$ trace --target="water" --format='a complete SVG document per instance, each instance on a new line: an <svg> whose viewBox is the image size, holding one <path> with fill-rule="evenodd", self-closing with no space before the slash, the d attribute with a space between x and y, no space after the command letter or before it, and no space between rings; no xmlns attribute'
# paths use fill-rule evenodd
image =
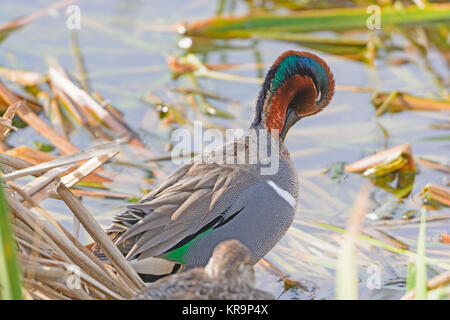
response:
<svg viewBox="0 0 450 320"><path fill-rule="evenodd" d="M326 168L343 162L350 163L383 148L409 142L415 155L449 162L448 139L429 139L449 136L446 130L430 129L431 125L449 121L448 112L405 112L374 118L374 108L370 101L372 93L338 90L331 104L320 114L304 119L289 132L286 142L300 175L300 196L297 217L290 231L266 258L292 280L299 281L305 289L292 288L285 292L280 277L257 265L257 285L284 299L329 299L334 297L334 279L338 234L305 225L305 222L321 221L344 228L353 202L365 179L355 174L345 174L332 178L332 173L322 174ZM216 11L219 1L128 1L78 1L82 13L81 28L77 33L80 47L92 89L98 91L124 113L127 123L140 134L144 143L159 155L166 154L170 128L162 124L155 109L142 101L142 97L150 91L167 93L165 85L192 86L190 80L184 77L173 79L166 62L168 56L184 54L184 50L179 47L180 36L169 30L174 23L212 17ZM225 72L248 77L260 77L281 52L292 49L312 51L326 60L335 76L336 84L376 88L381 91L402 90L419 96L439 97L440 90L435 77L449 78L448 62L433 46L425 60L417 51L380 51L374 67L334 55L312 50L293 43L270 40L235 40L213 42L207 51L198 55L206 63L253 64L258 56L264 64L264 69L252 68L232 69ZM45 73L47 69L46 59L51 56L72 73L78 74L76 62L71 45L70 31L66 27L66 15L62 12L39 20L11 34L0 45L0 65ZM361 246L360 297L371 299L400 297L405 291L403 282L406 272L406 258L367 245ZM229 98L238 103L210 101L213 105L234 115L237 119L207 118L208 123L231 127L247 127L252 118L259 85L201 78L199 84L201 88ZM418 208L418 195L427 182L445 185L447 180L443 173L420 166L411 195L399 203L395 203L395 196L375 186L372 190L368 214L374 212L387 202L392 202L396 209L387 213L397 219L406 211ZM145 171L110 165L115 170L126 172L128 179L111 185L112 191L123 192L138 197L142 196L143 189L151 188L153 182ZM107 226L111 218L127 202L120 200L85 198L84 202L103 226ZM52 1L4 1L0 14L0 21L5 21L43 8ZM435 253L448 255L448 248L436 241L441 232L450 232L448 220L427 223L427 246ZM414 249L418 230L414 223L406 227L383 230ZM10 136L9 143L14 146L25 144L32 147L35 140L46 141L41 137L36 136L33 129L28 128ZM71 230L72 224L70 213L53 201L47 200L43 204ZM367 286L367 266L377 264L381 270L381 289L370 290ZM81 149L92 144L91 135L79 127L71 136L71 141ZM401 31L386 31L397 45L402 46L408 41ZM248 10L244 1L236 1L235 13L244 13ZM410 58L407 64L391 65L392 58ZM161 163L166 174L174 168L170 162ZM429 215L450 213L448 209L441 209ZM360 32L355 35L366 39L370 32ZM129 160L131 155L125 150L121 157ZM81 234L82 240L89 241L87 234ZM199 40L193 39L194 48L198 47ZM308 240L304 232L317 238ZM195 118L193 111L187 111L189 117ZM365 225L370 226L373 222L366 218ZM427 60L434 72L427 70ZM385 137L381 128L390 135Z"/></svg>

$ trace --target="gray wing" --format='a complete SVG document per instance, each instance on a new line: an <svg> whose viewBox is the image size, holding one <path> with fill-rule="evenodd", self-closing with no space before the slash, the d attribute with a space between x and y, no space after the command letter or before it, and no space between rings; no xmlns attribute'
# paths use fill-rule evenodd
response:
<svg viewBox="0 0 450 320"><path fill-rule="evenodd" d="M238 195L255 182L255 175L248 168L241 166L231 166L215 164L189 164L179 168L168 177L159 187L136 204L128 206L126 212L115 217L113 224L107 232L112 233L117 233L115 243L127 257L127 259L152 257L160 255L186 240L194 237L207 227L211 227L222 222L230 215L235 213L227 212Z"/></svg>

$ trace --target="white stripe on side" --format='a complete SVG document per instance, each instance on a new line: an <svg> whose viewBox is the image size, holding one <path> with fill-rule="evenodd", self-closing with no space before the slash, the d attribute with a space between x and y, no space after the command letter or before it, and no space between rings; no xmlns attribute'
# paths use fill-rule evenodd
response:
<svg viewBox="0 0 450 320"><path fill-rule="evenodd" d="M276 193L286 201L291 207L296 208L296 204L297 202L293 196L288 192L280 187L275 183L271 180L267 180L267 184L274 189Z"/></svg>

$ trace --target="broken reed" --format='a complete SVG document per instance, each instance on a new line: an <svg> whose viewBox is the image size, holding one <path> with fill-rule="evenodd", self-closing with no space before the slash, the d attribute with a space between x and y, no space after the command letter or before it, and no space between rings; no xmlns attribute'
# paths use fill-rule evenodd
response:
<svg viewBox="0 0 450 320"><path fill-rule="evenodd" d="M18 245L18 252L24 272L24 285L29 298L40 299L44 298L71 299L121 299L133 296L135 292L145 287L143 282L82 203L68 188L81 180L114 156L117 152L110 153L118 143L108 143L82 152L11 172L3 176L10 188L5 196L14 218L13 225ZM106 267L86 248L81 244L43 208L38 203L50 196L56 196L64 202L110 260L112 267ZM68 273L74 265L79 269L82 286L78 291L67 290ZM16 185L12 180L35 173L38 177L23 186ZM68 165L74 164L81 159L89 159L75 171L67 172ZM9 156L7 163L12 164L16 158ZM41 215L44 220L39 219L37 214ZM61 172L66 174L59 179ZM4 162L0 156L0 162Z"/></svg>

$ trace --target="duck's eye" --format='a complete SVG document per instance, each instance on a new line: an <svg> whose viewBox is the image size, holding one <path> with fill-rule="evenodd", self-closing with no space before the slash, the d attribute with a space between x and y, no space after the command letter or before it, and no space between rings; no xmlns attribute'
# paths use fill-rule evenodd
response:
<svg viewBox="0 0 450 320"><path fill-rule="evenodd" d="M321 97L321 90L318 90L316 100L316 102L320 101Z"/></svg>

